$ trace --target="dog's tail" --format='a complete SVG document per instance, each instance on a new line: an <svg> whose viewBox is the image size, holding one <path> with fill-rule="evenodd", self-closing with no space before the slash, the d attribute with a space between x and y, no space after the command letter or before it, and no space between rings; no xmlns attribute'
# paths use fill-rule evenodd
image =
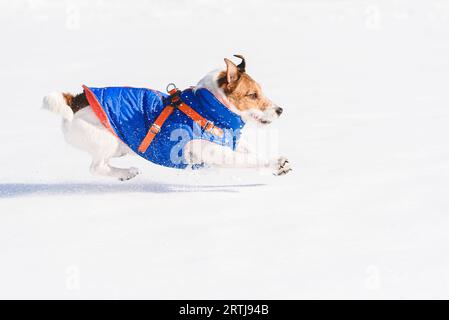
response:
<svg viewBox="0 0 449 320"><path fill-rule="evenodd" d="M42 108L48 110L52 112L60 115L64 119L69 121L73 120L74 113L70 105L73 97L72 95L65 93L57 92L53 92L43 98Z"/></svg>

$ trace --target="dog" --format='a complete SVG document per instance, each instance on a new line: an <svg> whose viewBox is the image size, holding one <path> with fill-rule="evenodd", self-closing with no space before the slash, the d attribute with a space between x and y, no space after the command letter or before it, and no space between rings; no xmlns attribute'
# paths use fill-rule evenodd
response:
<svg viewBox="0 0 449 320"><path fill-rule="evenodd" d="M292 170L290 163L285 157L277 157L273 159L263 159L253 152L245 139L241 136L244 125L250 122L266 126L283 114L283 109L266 97L260 86L246 71L246 61L242 55L234 55L242 61L238 65L225 57L226 69L212 71L200 80L196 87L189 88L181 92L173 85L168 95L151 89L122 87L94 88L84 87L84 92L76 95L60 92L52 93L43 98L43 108L60 115L63 119L63 132L66 141L73 146L89 153L92 157L90 170L93 174L117 178L122 181L134 178L140 171L136 168L117 168L109 164L109 159L135 153L154 163L175 168L199 167L268 168L277 176L284 175Z"/></svg>

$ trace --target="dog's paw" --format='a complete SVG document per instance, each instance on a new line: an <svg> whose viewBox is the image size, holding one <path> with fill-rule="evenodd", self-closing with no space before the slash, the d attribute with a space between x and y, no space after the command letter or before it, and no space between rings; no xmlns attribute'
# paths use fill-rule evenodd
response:
<svg viewBox="0 0 449 320"><path fill-rule="evenodd" d="M138 168L132 167L131 168L125 171L123 175L118 178L121 181L126 181L131 179L138 175L140 173Z"/></svg>
<svg viewBox="0 0 449 320"><path fill-rule="evenodd" d="M276 168L274 173L273 174L277 176L279 176L284 175L293 170L292 169L289 160L285 157L279 157L277 160Z"/></svg>

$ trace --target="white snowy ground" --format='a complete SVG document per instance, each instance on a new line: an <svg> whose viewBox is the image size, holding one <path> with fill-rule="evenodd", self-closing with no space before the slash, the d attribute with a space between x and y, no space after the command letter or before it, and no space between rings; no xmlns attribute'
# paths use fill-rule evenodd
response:
<svg viewBox="0 0 449 320"><path fill-rule="evenodd" d="M0 298L276 298L449 298L449 90L449 2L442 0L402 1L273 1L204 0L188 1L31 1L1 0L0 5L0 81L1 89L0 130L1 152L0 185ZM79 91L82 83L95 86L119 85L146 86L162 90L169 81L187 87L234 53L246 54L249 73L263 85L269 96L285 108L285 113L272 129L279 138L280 153L290 158L295 170L285 178L244 171L181 172L158 167L137 158L116 160L119 166L136 165L144 172L134 180L121 183L89 175L89 156L64 144L59 117L40 110L41 97L53 90Z"/></svg>

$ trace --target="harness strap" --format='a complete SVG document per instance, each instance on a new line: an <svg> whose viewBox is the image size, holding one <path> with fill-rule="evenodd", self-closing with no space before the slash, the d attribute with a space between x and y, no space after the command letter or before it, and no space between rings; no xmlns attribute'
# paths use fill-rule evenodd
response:
<svg viewBox="0 0 449 320"><path fill-rule="evenodd" d="M156 135L161 131L162 126L164 123L173 112L176 109L172 106L170 105L165 107L150 127L147 134L140 144L139 148L139 152L144 153L145 153Z"/></svg>
<svg viewBox="0 0 449 320"><path fill-rule="evenodd" d="M142 153L145 153L152 142L156 135L160 132L163 125L168 118L174 111L177 108L190 118L201 127L205 131L219 137L223 137L223 131L221 128L214 126L213 122L208 120L202 116L192 108L183 102L180 97L180 91L175 87L169 91L170 97L170 104L164 108L156 119L150 127L147 134L139 146L138 151Z"/></svg>
<svg viewBox="0 0 449 320"><path fill-rule="evenodd" d="M186 104L182 102L179 106L178 108L195 122L204 130L207 132L219 137L223 137L223 130L220 128L215 126L212 122L208 120L203 117L192 108Z"/></svg>

